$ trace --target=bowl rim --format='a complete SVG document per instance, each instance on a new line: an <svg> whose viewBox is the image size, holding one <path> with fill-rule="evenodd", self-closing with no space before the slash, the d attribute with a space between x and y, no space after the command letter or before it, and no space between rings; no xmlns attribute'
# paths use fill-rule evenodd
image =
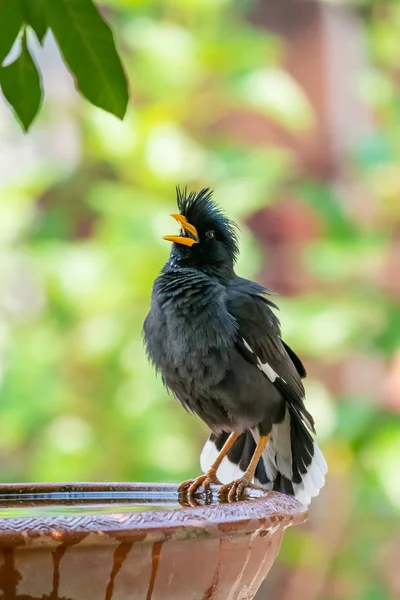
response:
<svg viewBox="0 0 400 600"><path fill-rule="evenodd" d="M271 532L304 522L308 514L308 510L291 496L254 487L248 489L245 499L231 503L221 503L218 499L218 486L211 486L208 504L203 503L197 506L175 507L179 503L178 484L105 482L97 483L84 482L72 483L40 483L0 484L0 547L26 545L70 545L82 542L86 544L105 544L127 542L155 541L180 538L242 534L260 531ZM80 505L89 504L133 504L160 502L164 504L173 503L174 508L139 512L135 511L119 512L117 505L115 512L84 514L11 516L1 517L1 508L64 505L60 495L64 495L66 504ZM198 502L204 502L206 497L198 495Z"/></svg>

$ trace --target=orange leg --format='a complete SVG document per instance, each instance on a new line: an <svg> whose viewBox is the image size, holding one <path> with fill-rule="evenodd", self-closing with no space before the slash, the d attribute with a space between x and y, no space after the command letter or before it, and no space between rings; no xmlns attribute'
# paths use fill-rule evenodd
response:
<svg viewBox="0 0 400 600"><path fill-rule="evenodd" d="M207 472L207 473L200 476L194 479L183 482L179 487L179 492L184 492L190 496L192 496L202 485L208 489L211 483L220 484L220 482L217 477L217 471L223 460L231 448L238 437L239 434L231 433L229 437L225 443L216 459Z"/></svg>
<svg viewBox="0 0 400 600"><path fill-rule="evenodd" d="M233 501L240 498L241 495L248 486L252 483L258 463L267 445L270 435L265 436L261 436L258 443L255 451L247 469L243 476L239 479L231 483L222 486L219 492L220 496L228 494L228 500L232 502Z"/></svg>

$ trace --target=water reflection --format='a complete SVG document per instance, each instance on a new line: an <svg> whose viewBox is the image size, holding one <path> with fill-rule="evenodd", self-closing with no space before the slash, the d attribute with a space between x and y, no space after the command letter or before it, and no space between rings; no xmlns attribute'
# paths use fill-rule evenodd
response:
<svg viewBox="0 0 400 600"><path fill-rule="evenodd" d="M177 494L150 492L145 494L141 491L119 491L114 492L110 491L79 491L36 493L10 493L0 494L0 518L17 518L71 515L104 514L140 512L162 510L172 510L181 508L182 504L178 500Z"/></svg>
<svg viewBox="0 0 400 600"><path fill-rule="evenodd" d="M117 503L107 504L103 503L99 504L81 504L77 503L72 505L63 504L43 505L28 505L22 501L19 507L16 503L13 508L0 508L0 519L7 518L38 518L55 516L76 515L88 515L124 513L153 511L160 510L172 510L181 508L180 503L174 504L144 504L127 503L125 504Z"/></svg>

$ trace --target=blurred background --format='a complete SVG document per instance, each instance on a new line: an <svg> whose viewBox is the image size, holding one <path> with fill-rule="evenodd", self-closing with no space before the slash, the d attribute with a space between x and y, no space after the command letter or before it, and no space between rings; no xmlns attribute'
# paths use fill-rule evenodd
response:
<svg viewBox="0 0 400 600"><path fill-rule="evenodd" d="M4 100L0 102L0 473L1 482L87 480L179 481L199 473L199 453L208 433L203 425L167 394L144 356L140 332L149 304L152 283L171 250L161 236L173 232L169 214L175 210L175 184L215 188L215 198L241 226L241 256L237 271L277 291L284 338L301 356L308 370L307 398L330 469L326 487L313 504L308 524L288 532L278 561L256 599L303 600L389 600L400 597L400 316L400 5L397 1L201 0L101 0L102 12L112 24L130 81L132 100L123 123L80 99L50 35L43 50L31 38L30 44L43 71L46 97L43 109L28 135L23 135Z"/></svg>

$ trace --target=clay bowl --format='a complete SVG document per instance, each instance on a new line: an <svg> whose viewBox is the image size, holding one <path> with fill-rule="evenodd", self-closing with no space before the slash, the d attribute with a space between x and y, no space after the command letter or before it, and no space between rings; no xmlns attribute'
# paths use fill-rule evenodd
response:
<svg viewBox="0 0 400 600"><path fill-rule="evenodd" d="M178 496L176 485L158 484L25 484L21 485L0 485L0 600L251 600L276 559L285 528L306 520L306 510L292 498L276 493L252 489L244 500L230 504L218 502L217 487L206 497L198 495L198 506L187 506Z"/></svg>

